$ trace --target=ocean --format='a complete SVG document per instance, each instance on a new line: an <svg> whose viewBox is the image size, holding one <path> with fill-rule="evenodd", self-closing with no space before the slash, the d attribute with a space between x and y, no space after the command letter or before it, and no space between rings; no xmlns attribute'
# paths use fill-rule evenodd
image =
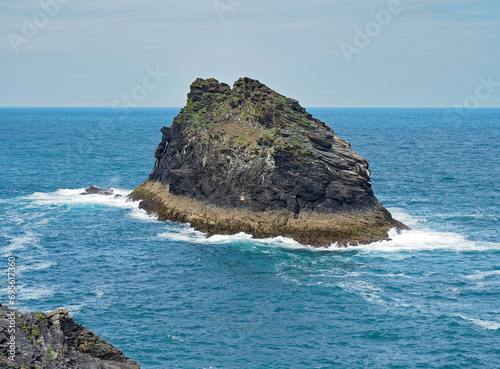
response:
<svg viewBox="0 0 500 369"><path fill-rule="evenodd" d="M161 139L160 127L170 125L179 108L136 109L46 108L0 108L0 263L2 271L0 303L7 304L7 257L16 257L19 309L23 311L49 311L63 306L75 320L118 347L145 369L196 368L500 368L500 109L449 110L445 109L349 109L309 108L310 113L327 123L370 163L374 193L395 216L413 229L392 235L392 240L357 247L314 249L284 238L256 240L247 235L205 237L184 224L158 222L121 197L79 194L88 186L111 187L124 196L145 180L154 166L154 151Z"/></svg>

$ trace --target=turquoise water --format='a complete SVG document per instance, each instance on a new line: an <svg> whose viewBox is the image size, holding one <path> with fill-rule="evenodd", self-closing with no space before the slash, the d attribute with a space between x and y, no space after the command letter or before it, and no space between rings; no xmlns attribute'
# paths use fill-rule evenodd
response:
<svg viewBox="0 0 500 369"><path fill-rule="evenodd" d="M161 138L160 127L168 125L180 109L139 109L116 112L105 109L5 109L0 109L0 253L6 270L8 256L15 255L18 264L19 302L21 310L50 310L63 306L79 322L112 343L146 368L500 368L500 149L500 109L480 109L461 115L442 109L308 109L328 124L342 137L352 142L352 148L370 161L375 194L399 218L414 229L395 236L392 241L344 249L315 250L281 238L256 241L245 235L204 237L185 225L157 222L138 209L137 204L108 196L80 196L81 189L89 186L112 187L125 194L144 181L154 165L154 151ZM7 303L7 276L1 279L1 303Z"/></svg>

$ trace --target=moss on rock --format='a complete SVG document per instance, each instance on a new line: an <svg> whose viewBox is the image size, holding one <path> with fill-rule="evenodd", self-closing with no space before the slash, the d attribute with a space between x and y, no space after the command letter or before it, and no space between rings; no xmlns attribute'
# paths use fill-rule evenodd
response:
<svg viewBox="0 0 500 369"><path fill-rule="evenodd" d="M337 136L333 130L307 112L297 101L279 94L256 80L241 78L231 87L214 79L197 79L191 86L186 105L174 119L171 128L163 127L163 138L155 154L157 161L149 179L131 194L132 199L143 200L141 206L149 212L157 213L160 220L188 222L195 228L208 234L230 234L245 232L259 238L282 235L302 243L320 246L333 244L365 243L386 239L389 228L405 229L405 225L393 219L391 215L373 195L367 161L349 148L350 144Z"/></svg>

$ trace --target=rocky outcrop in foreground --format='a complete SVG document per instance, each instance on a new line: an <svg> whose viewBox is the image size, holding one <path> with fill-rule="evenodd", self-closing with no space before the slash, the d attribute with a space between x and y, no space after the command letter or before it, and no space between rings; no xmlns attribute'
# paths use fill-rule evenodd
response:
<svg viewBox="0 0 500 369"><path fill-rule="evenodd" d="M0 368L58 369L140 369L140 365L124 356L122 352L89 330L74 322L67 312L59 309L48 314L40 313L21 313L0 304ZM15 339L11 338L15 330ZM13 341L15 348L13 352Z"/></svg>
<svg viewBox="0 0 500 369"><path fill-rule="evenodd" d="M193 227L210 235L246 232L258 238L281 236L290 237L301 243L316 246L327 246L333 243L341 245L364 243L388 239L388 230L392 228L405 229L405 225L393 219L391 215L374 196L371 186L368 162L351 149L349 143L341 138L323 122L313 117L294 100L281 95L255 80L243 78L235 82L233 88L214 79L197 79L191 86L187 104L173 121L172 125L161 129L163 136L155 155L157 161L149 179L131 193L130 198L143 201L139 205L151 213L157 213L160 220L187 222Z"/></svg>

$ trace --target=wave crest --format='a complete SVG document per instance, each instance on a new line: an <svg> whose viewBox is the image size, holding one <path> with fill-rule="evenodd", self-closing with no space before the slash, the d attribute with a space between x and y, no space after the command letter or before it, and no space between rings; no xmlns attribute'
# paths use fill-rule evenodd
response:
<svg viewBox="0 0 500 369"><path fill-rule="evenodd" d="M54 192L48 193L44 193L38 192L26 197L25 199L33 201L36 205L54 205L58 206L65 205L83 206L94 205L98 205L128 209L132 210L131 216L138 219L149 220L157 220L156 216L150 216L143 210L138 207L139 201L132 201L128 196L131 191L129 190L110 188L113 193L109 195L101 194L82 194L86 191L84 187L79 189L60 189Z"/></svg>
<svg viewBox="0 0 500 369"><path fill-rule="evenodd" d="M171 241L210 244L250 244L254 246L280 247L290 249L300 249L312 251L328 251L341 252L348 251L389 253L407 251L449 250L454 251L481 251L495 249L500 250L500 243L470 241L466 236L452 232L437 231L424 226L425 218L415 217L398 208L389 209L395 217L414 229L407 231L398 231L394 229L390 230L389 236L392 240L375 242L367 245L354 245L346 247L338 247L337 243L327 247L319 248L300 244L290 238L280 237L257 239L248 234L240 233L233 235L216 235L206 238L204 234L196 231L187 225L181 225L167 222L167 230L157 236ZM132 217L145 220L157 220L157 216L151 216L137 206L140 202L129 200L128 195L131 191L120 189L111 189L114 193L110 195L94 194L81 195L86 189L62 189L49 193L35 193L25 198L39 205L98 205L129 209Z"/></svg>

